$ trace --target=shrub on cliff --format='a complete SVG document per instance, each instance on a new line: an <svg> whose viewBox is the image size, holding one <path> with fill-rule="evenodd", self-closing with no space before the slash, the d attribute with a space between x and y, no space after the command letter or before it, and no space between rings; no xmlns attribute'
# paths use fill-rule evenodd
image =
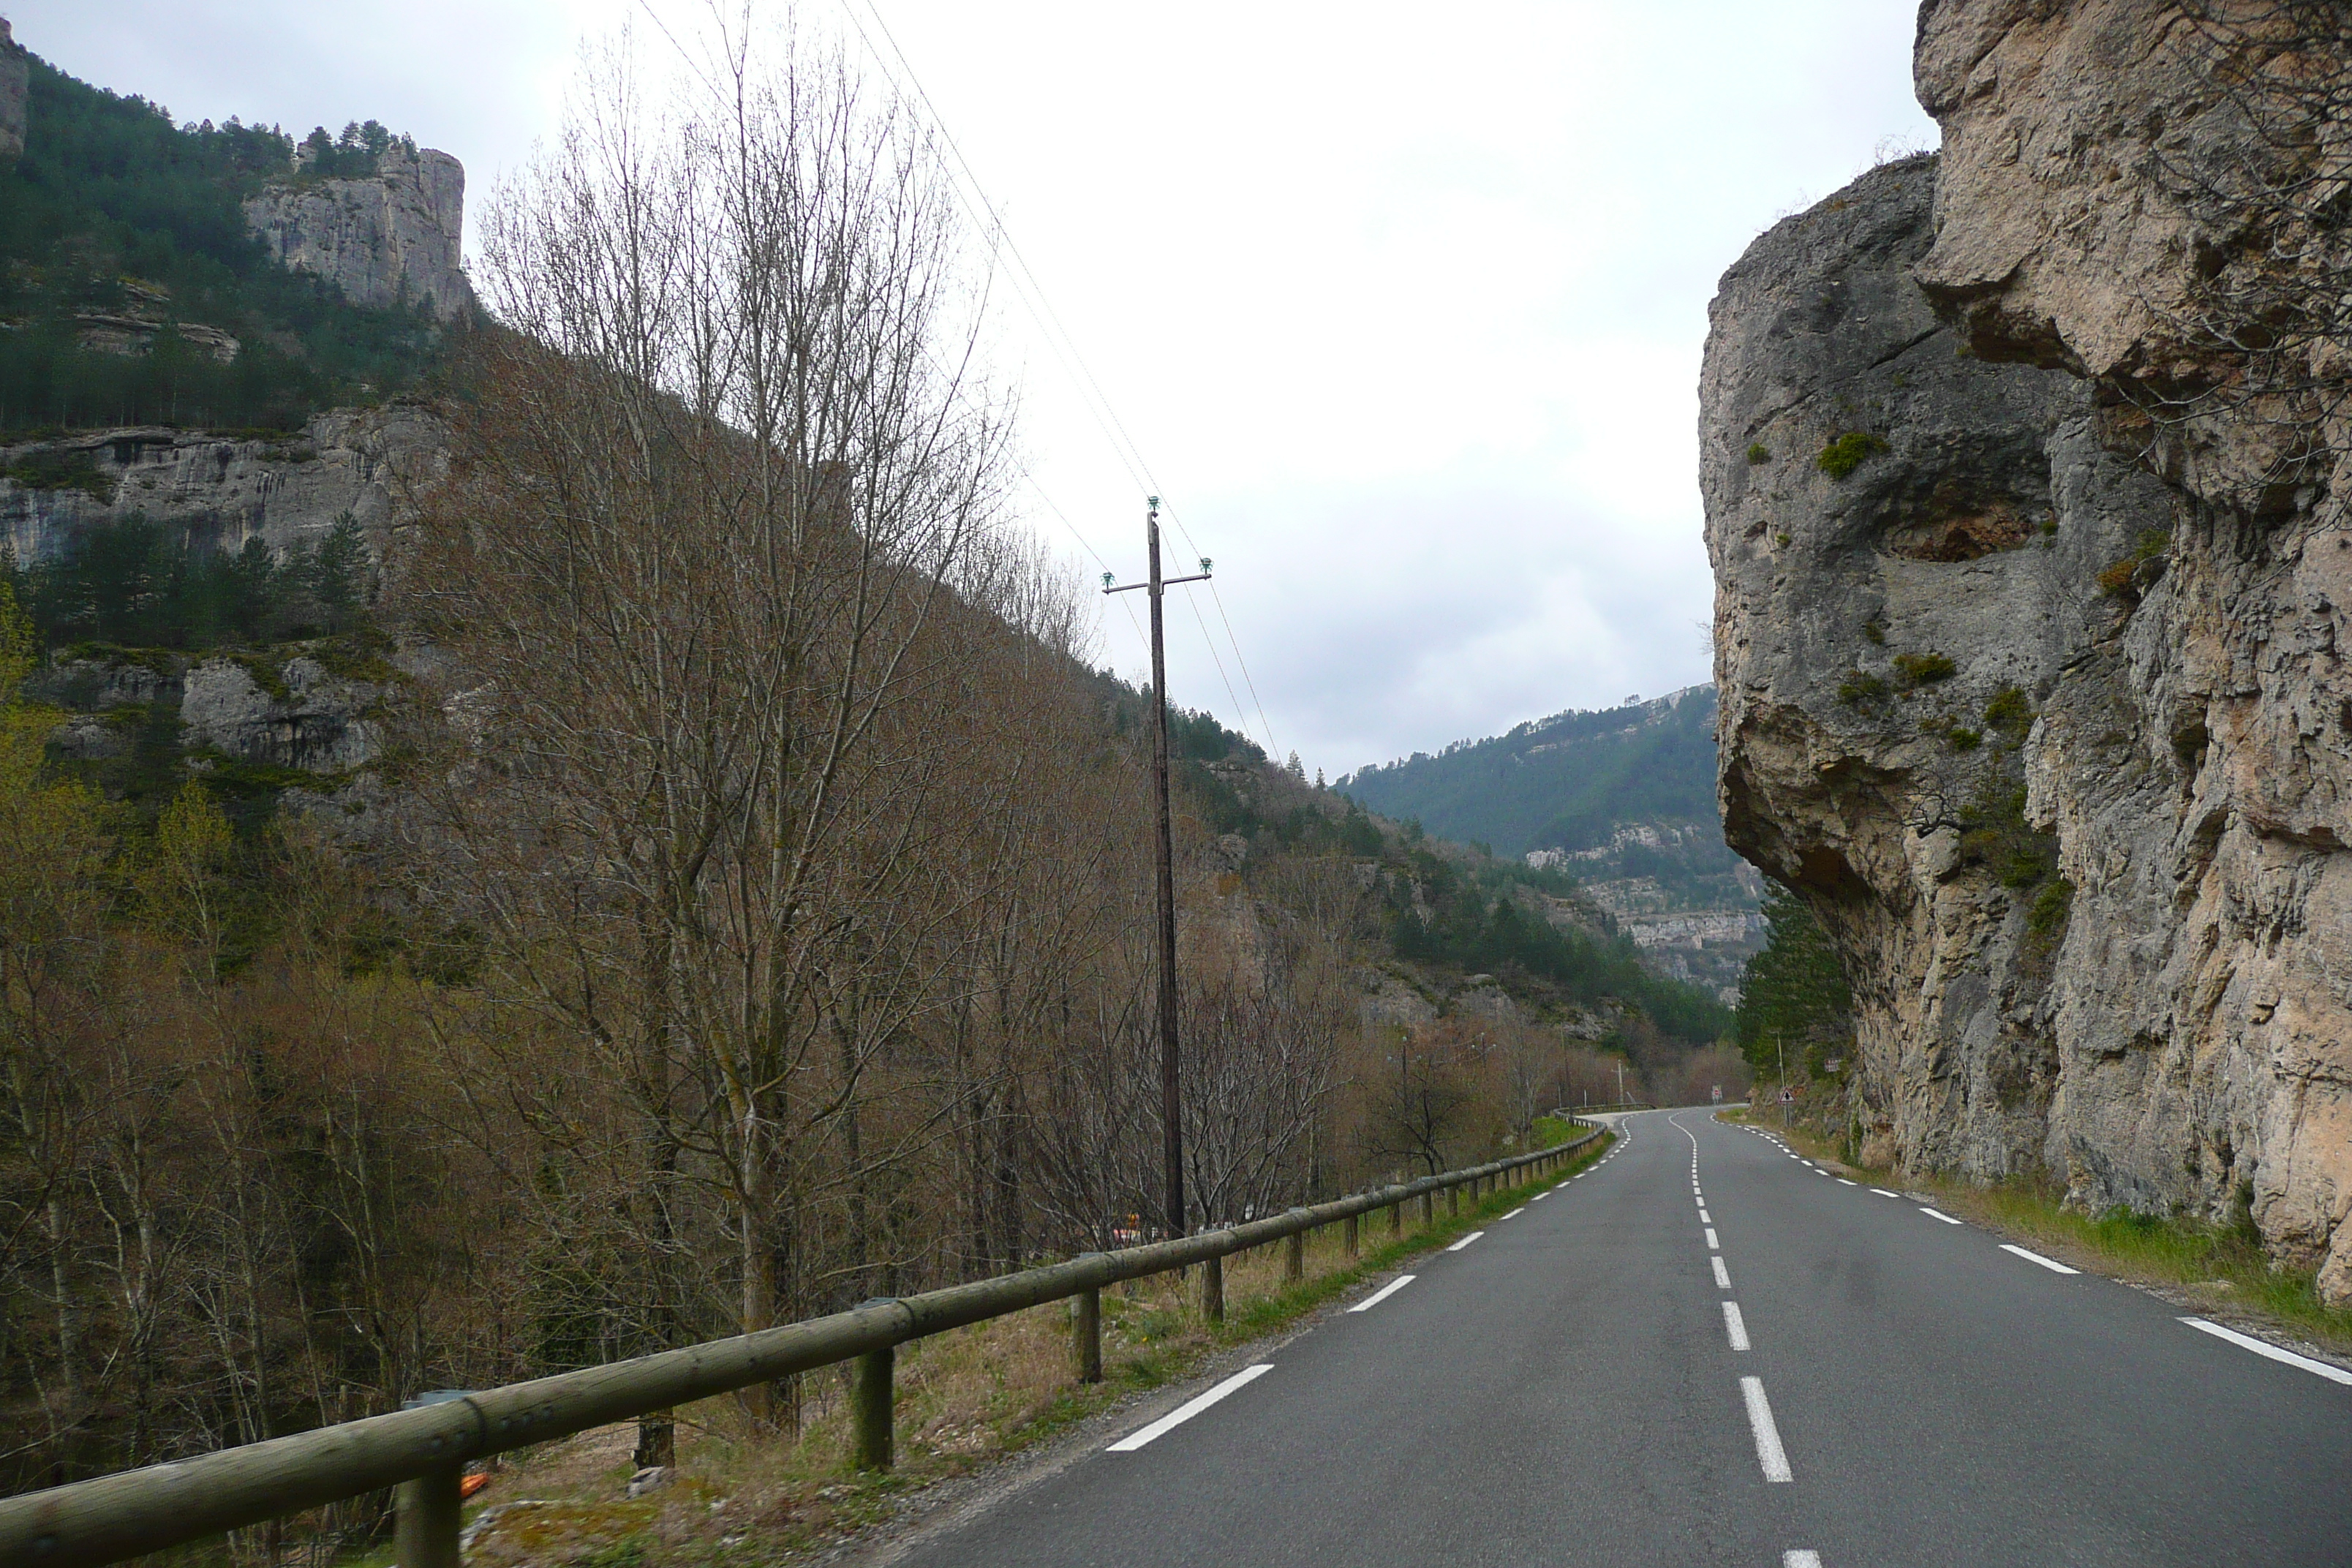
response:
<svg viewBox="0 0 2352 1568"><path fill-rule="evenodd" d="M1816 466L1833 479L1842 481L1872 457L1890 450L1887 441L1878 436L1865 431L1853 431L1841 435L1828 444L1817 457Z"/></svg>

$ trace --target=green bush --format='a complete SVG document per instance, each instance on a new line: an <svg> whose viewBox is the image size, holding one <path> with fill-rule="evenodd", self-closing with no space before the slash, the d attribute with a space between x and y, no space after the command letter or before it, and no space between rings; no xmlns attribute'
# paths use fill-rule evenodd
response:
<svg viewBox="0 0 2352 1568"><path fill-rule="evenodd" d="M1865 431L1852 431L1841 435L1829 443L1817 457L1816 466L1833 479L1843 480L1870 458L1891 450L1885 438Z"/></svg>
<svg viewBox="0 0 2352 1568"><path fill-rule="evenodd" d="M2032 725L2033 713L2022 689L2010 685L1998 692L1987 702L1982 716L1987 726L2010 737L2012 742L2021 739Z"/></svg>
<svg viewBox="0 0 2352 1568"><path fill-rule="evenodd" d="M1948 657L1937 652L1922 654L1907 653L1896 655L1893 662L1907 689L1939 683L1957 675L1956 662Z"/></svg>
<svg viewBox="0 0 2352 1568"><path fill-rule="evenodd" d="M1857 670L1850 671L1838 689L1838 699L1842 705L1857 707L1882 700L1888 695L1889 689L1884 679Z"/></svg>
<svg viewBox="0 0 2352 1568"><path fill-rule="evenodd" d="M1766 446L1759 442L1751 444L1747 450L1746 457L1748 463L1752 466L1758 466L1769 462L1772 455Z"/></svg>
<svg viewBox="0 0 2352 1568"><path fill-rule="evenodd" d="M1955 726L1945 731L1948 743L1954 752L1963 753L1974 751L1979 746L1982 737L1979 731L1964 727Z"/></svg>

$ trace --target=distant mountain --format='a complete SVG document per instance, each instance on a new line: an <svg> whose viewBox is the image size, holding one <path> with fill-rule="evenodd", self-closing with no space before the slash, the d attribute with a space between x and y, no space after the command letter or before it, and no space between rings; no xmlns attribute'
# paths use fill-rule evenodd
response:
<svg viewBox="0 0 2352 1568"><path fill-rule="evenodd" d="M1761 880L1725 846L1716 795L1715 690L1701 684L1651 700L1599 711L1570 711L1520 724L1500 737L1455 742L1436 754L1422 753L1342 777L1335 787L1383 816L1417 821L1433 834L1575 876L1596 902L1614 915L1658 971L1728 994L1762 939Z"/></svg>

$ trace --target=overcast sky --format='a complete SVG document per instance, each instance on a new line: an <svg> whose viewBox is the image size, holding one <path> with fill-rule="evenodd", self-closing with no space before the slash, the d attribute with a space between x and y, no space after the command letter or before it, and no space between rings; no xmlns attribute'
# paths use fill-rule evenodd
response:
<svg viewBox="0 0 2352 1568"><path fill-rule="evenodd" d="M1762 227L1849 180L1887 150L1936 144L1908 86L1914 7L1901 0L1560 0L1547 4L1138 5L874 0L1176 515L1176 558L1205 553L1265 715L1236 668L1216 598L1197 605L1223 653L1222 675L1192 608L1171 602L1171 693L1332 774L1569 708L1601 706L1706 679L1709 588L1696 478L1696 381L1714 281ZM464 161L470 214L558 123L582 39L649 13L632 0L0 0L21 42L74 76L166 104L177 118L278 122L292 132L372 117ZM1089 569L1140 573L1143 493L1028 315L1008 310L1001 353L1022 380L1038 531ZM904 82L866 0L803 0L799 19ZM1101 659L1132 676L1149 658L1123 605L1104 616ZM698 7L652 0L667 27L690 32Z"/></svg>

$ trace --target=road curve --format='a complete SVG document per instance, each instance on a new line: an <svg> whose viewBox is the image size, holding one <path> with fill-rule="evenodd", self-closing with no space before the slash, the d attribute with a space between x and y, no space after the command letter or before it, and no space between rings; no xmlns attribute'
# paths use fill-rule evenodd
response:
<svg viewBox="0 0 2352 1568"><path fill-rule="evenodd" d="M1004 1565L1691 1563L1852 1568L1964 1563L2273 1565L2352 1563L2352 1386L2336 1369L2273 1359L2195 1325L2146 1292L2057 1268L1906 1198L1838 1180L1755 1132L1694 1110L1627 1118L1624 1142L1597 1166L1460 1246L1420 1258L1241 1373L1142 1406L1108 1447L954 1528L928 1532L897 1561L935 1568Z"/></svg>

